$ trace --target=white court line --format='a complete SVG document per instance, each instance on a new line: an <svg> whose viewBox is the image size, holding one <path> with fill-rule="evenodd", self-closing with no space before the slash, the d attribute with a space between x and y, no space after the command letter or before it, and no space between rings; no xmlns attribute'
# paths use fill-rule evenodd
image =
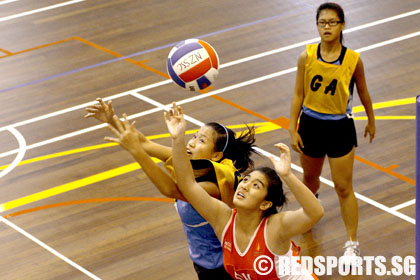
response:
<svg viewBox="0 0 420 280"><path fill-rule="evenodd" d="M245 86L283 75L292 72L296 71L296 66L285 70L251 80L211 92L208 94L195 96L184 100L178 101L179 105L183 104L204 98L230 90ZM94 130L106 125L99 125L94 127L89 128L57 137L34 144L27 147L29 149L37 147L61 140ZM401 218L411 223L415 223L415 220L390 208L385 206L359 194L358 193L358 198L385 211ZM378 47L404 40L408 38L412 38L411 34L406 35L374 45ZM162 82L157 83L140 88L141 91L166 84L171 83L170 79ZM135 93L140 91L137 88L123 93L108 97L107 100L114 98L117 96L121 97L126 95ZM147 114L144 112L129 116L130 119L138 117ZM18 152L18 150L14 150L0 155L2 157ZM156 112L161 110L158 107L147 112ZM358 49L363 51L373 49L369 46L362 49ZM28 123L36 121L36 118L24 122ZM332 182L324 179L326 184L332 184ZM415 32L413 36L418 36L420 32ZM56 112L47 115L58 115ZM171 104L165 106L163 105L166 109ZM71 108L82 107L80 105ZM39 117L44 119L46 115ZM296 170L300 170L295 165ZM61 110L60 113L67 110ZM92 102L87 103L88 104L92 104Z"/></svg>
<svg viewBox="0 0 420 280"><path fill-rule="evenodd" d="M235 89L246 86L269 79L283 75L291 72L296 71L296 67L295 67L268 75L237 84L217 90L204 94L197 95L177 102L180 105L206 98L210 96L218 94ZM46 145L55 142L79 135L96 130L101 128L106 127L106 124L102 124L80 130L56 137L32 144L27 146L26 150L28 150ZM131 115L126 118L131 119L136 118L156 112L161 111L162 110L158 108L154 108L135 114ZM0 154L0 158L12 155L18 152L18 149L16 149ZM144 91L144 88L139 88L143 90L132 90L119 94L120 96L122 95L135 94L133 93ZM165 108L171 107L171 104L167 104ZM92 104L95 102L91 102L88 104ZM108 97L109 100L113 97ZM167 81L171 82L170 80Z"/></svg>
<svg viewBox="0 0 420 280"><path fill-rule="evenodd" d="M48 246L26 232L4 218L0 216L0 221L2 221L17 231L68 263L93 279L101 279L99 278ZM415 220L392 209L383 205L364 196L356 193L356 197L372 205L409 222L414 224ZM76 106L71 110L62 110L36 118L31 120L18 123L15 127L33 122L37 120L45 119L88 106L95 102L90 102L88 103ZM420 9L412 12L404 14L368 24L344 31L346 33L376 25L382 23L400 18L418 13ZM256 82L275 77L291 72L296 71L296 67L265 76L270 78L261 77L253 80ZM240 63L265 56L274 53L265 53L258 56L249 57L248 60L239 60L220 66L223 67L228 67ZM307 41L284 48L277 49L277 53L289 49L299 47L319 39L317 38L312 40ZM0 22L42 11L42 9L32 11L32 13L24 13L13 16L2 18L0 18ZM144 91L146 87L151 88L170 83L170 79L162 82L144 87L142 91ZM119 95L119 97L130 94L137 96L137 90L131 90ZM92 128L83 130L83 133L97 129L106 125L99 125ZM332 182L324 178L320 178L322 182L326 183L328 185L333 186ZM292 168L302 171L301 167L292 164ZM117 98L118 94L104 99L107 100ZM59 137L56 137L54 141L43 141L45 144L57 141ZM66 2L71 4L84 1L85 0L74 1ZM222 91L220 90L218 93L233 89L234 86L229 87L229 89ZM67 134L71 137L80 134L75 133ZM270 154L267 152L259 149L262 154ZM59 6L60 5L56 5L43 8L45 9ZM192 121L196 119L188 117L189 121ZM195 122L198 126L201 122L197 121ZM185 99L183 103L188 103ZM374 47L382 46L381 44ZM279 75L278 73L284 73ZM147 100L145 98L141 100ZM190 98L192 101L194 98ZM166 108L168 106L162 106ZM178 103L181 104L182 101Z"/></svg>
<svg viewBox="0 0 420 280"><path fill-rule="evenodd" d="M245 62L260 58L278 53L295 48L318 42L321 38L319 37L301 42L262 53L240 59L221 65L220 68L228 67ZM406 17L418 14L420 13L420 9L412 11L387 18L358 26L352 28L346 29L342 32L345 34L371 27L381 24L400 19Z"/></svg>
<svg viewBox="0 0 420 280"><path fill-rule="evenodd" d="M45 249L56 256L75 268L77 269L89 277L96 280L101 280L101 279L74 262L60 253L55 250L44 243L27 232L16 225L5 218L1 216L0 217L0 222L4 223L15 230Z"/></svg>
<svg viewBox="0 0 420 280"><path fill-rule="evenodd" d="M232 66L237 64L242 63L255 59L274 54L295 48L311 43L319 41L319 37L312 39L308 40L298 43L276 49L271 51L265 52L255 55L240 59L220 65L220 68L224 68ZM420 13L420 9L401 14L373 22L348 29L343 31L344 33L348 33L377 25L406 17ZM89 103L82 104L62 110L24 121L20 122L11 125L9 126L16 127L21 126L27 124L51 117L66 113L74 110L81 109L96 102L87 102ZM171 83L170 79L164 81L153 84L135 89L115 95L104 98L105 101L117 98L131 94L131 91L141 91L152 88ZM0 128L0 131L6 130L8 126Z"/></svg>
<svg viewBox="0 0 420 280"><path fill-rule="evenodd" d="M17 0L3 0L5 1L0 1L0 5L8 4L9 3L19 1Z"/></svg>
<svg viewBox="0 0 420 280"><path fill-rule="evenodd" d="M415 219L411 218L406 215L396 211L395 209L388 207L365 196L355 192L356 198L382 210L400 218L413 224L415 224ZM172 105L165 105L158 102L149 98L138 93L132 93L131 95L148 103L159 108L161 110L167 111ZM199 126L203 126L204 123L196 119L186 115L184 115L185 120L189 121ZM280 159L277 156L266 151L258 147L254 148L263 155L267 157L272 156L278 160ZM326 178L320 177L321 181L329 186L334 188L334 183ZM292 163L292 168L302 173L304 169ZM181 105L178 102L177 105Z"/></svg>
<svg viewBox="0 0 420 280"><path fill-rule="evenodd" d="M363 52L369 50L387 45L401 41L408 39L413 38L420 35L420 31L412 33L402 36L392 39L388 40L375 44L357 49L356 52Z"/></svg>
<svg viewBox="0 0 420 280"><path fill-rule="evenodd" d="M96 101L93 101L81 104L61 110L30 119L12 124L13 125L8 125L0 128L0 132L6 130L10 127L18 127L39 121L67 113L77 110L85 108L96 103ZM157 87L171 83L170 79L152 84L124 92L114 95L103 98L104 101L120 98L128 95L134 92L141 91L145 91Z"/></svg>
<svg viewBox="0 0 420 280"><path fill-rule="evenodd" d="M19 147L19 151L16 157L10 165L5 169L0 172L0 178L4 177L7 174L15 168L22 160L25 154L26 150L26 143L25 139L21 133L11 126L8 130L13 134L18 141Z"/></svg>
<svg viewBox="0 0 420 280"><path fill-rule="evenodd" d="M410 206L416 203L416 199L412 199L412 200L406 202L395 206L390 209L396 210L399 210L406 207Z"/></svg>
<svg viewBox="0 0 420 280"><path fill-rule="evenodd" d="M65 2L58 4L49 6L42 8L37 9L21 13L13 15L0 18L0 22L6 21L17 18L45 11L61 7L73 4L80 2L87 1L85 0L74 0L66 2Z"/></svg>
<svg viewBox="0 0 420 280"><path fill-rule="evenodd" d="M218 94L260 82L277 77L296 71L298 67L294 67L277 72L240 83L220 89L212 91L206 94L195 95L193 97L178 101L176 102L180 105L206 98L210 96ZM94 101L69 108L20 122L0 128L0 132L12 127L16 127L32 123L41 120L60 115L78 109L80 109L95 103ZM89 132L105 127L106 125L102 124L56 137L27 146L27 150L35 148L58 141ZM146 90L171 83L170 79L164 81L131 90L104 98L105 101L129 95L138 92L146 91ZM376 44L374 44L376 48L411 38L420 35L420 31L392 39ZM159 109L156 108L129 116L128 119L136 118L159 111ZM20 150L16 149L7 152L1 153L0 158L15 154ZM372 49L372 45L356 50L360 52ZM166 105L170 106L171 104Z"/></svg>
<svg viewBox="0 0 420 280"><path fill-rule="evenodd" d="M220 68L224 68L232 66L237 64L242 63L255 59L274 54L295 48L302 46L306 44L317 42L319 39L319 37L312 39L308 40L298 43L276 49L271 51L265 52L255 55L240 59L220 65ZM48 118L63 114L71 111L83 108L90 105L94 104L96 102L89 102L44 115L30 119L0 128L0 132L5 130L9 127L16 127L24 125ZM349 33L357 30L361 30L370 27L387 22L388 22L406 17L420 13L420 9L401 14L373 22L348 29L343 31L345 33ZM164 81L142 87L104 98L105 101L125 96L131 94L132 91L141 91L164 85L171 83L170 79Z"/></svg>

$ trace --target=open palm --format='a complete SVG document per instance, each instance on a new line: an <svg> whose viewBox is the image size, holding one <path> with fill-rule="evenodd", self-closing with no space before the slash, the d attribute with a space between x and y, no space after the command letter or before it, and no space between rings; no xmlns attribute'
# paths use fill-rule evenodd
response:
<svg viewBox="0 0 420 280"><path fill-rule="evenodd" d="M173 108L169 110L169 113L165 112L164 114L166 125L167 123L168 130L172 137L176 138L185 134L186 122L183 114L182 109L179 105L178 107L174 101L173 103Z"/></svg>
<svg viewBox="0 0 420 280"><path fill-rule="evenodd" d="M271 160L275 169L279 176L285 176L291 173L291 161L290 150L288 146L282 143L279 143L275 145L280 151L280 160L277 160L272 157L270 157Z"/></svg>

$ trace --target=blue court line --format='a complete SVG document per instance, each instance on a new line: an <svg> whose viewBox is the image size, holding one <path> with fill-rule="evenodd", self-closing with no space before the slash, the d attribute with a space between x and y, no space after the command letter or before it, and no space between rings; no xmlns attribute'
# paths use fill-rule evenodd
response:
<svg viewBox="0 0 420 280"><path fill-rule="evenodd" d="M4 89L0 90L0 94L6 92L16 89L40 83L54 79L83 71L91 69L112 63L136 56L145 54L166 48L172 47L179 42L164 45L143 51L138 52L125 56L105 61L100 63L87 66L69 71L58 74L29 82ZM206 37L215 35L258 24L277 19L285 16L289 16L301 12L301 10L305 10L308 8L299 8L301 9L295 9L293 12L289 12L274 16L239 25L232 27L209 33L195 37L190 37L201 39Z"/></svg>

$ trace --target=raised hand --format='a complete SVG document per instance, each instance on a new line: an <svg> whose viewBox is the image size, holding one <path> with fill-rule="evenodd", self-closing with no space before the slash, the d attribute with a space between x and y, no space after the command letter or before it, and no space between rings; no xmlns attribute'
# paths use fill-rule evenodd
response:
<svg viewBox="0 0 420 280"><path fill-rule="evenodd" d="M172 138L176 138L185 134L186 125L186 121L185 121L182 109L179 105L178 107L174 101L173 104L173 108L169 110L169 113L165 112L164 111L164 115L165 121L167 125L169 133L171 134Z"/></svg>
<svg viewBox="0 0 420 280"><path fill-rule="evenodd" d="M112 102L113 101L109 100L107 105L100 97L95 100L99 102L99 104L95 104L85 109L88 113L83 117L86 118L93 117L102 122L105 123L113 124L113 116L115 115L114 110L112 106Z"/></svg>
<svg viewBox="0 0 420 280"><path fill-rule="evenodd" d="M125 149L133 155L138 149L142 149L141 143L139 139L137 131L135 127L135 120L130 124L125 113L124 115L123 113L124 121L121 121L115 114L113 117L113 122L115 123L115 127L109 124L108 125L109 129L115 134L116 138L112 137L105 137L104 139L108 141L117 143L121 145Z"/></svg>
<svg viewBox="0 0 420 280"><path fill-rule="evenodd" d="M279 176L283 177L289 175L291 172L291 160L290 151L288 146L282 143L275 144L275 146L276 147L280 150L280 160L277 160L270 156L270 160L272 161L274 168Z"/></svg>

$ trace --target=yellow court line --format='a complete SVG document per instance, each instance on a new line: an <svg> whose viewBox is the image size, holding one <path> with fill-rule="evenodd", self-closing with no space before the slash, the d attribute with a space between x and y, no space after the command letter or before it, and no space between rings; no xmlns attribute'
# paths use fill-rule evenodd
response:
<svg viewBox="0 0 420 280"><path fill-rule="evenodd" d="M57 195L66 192L89 185L95 183L118 176L136 170L140 169L140 165L136 162L100 173L82 179L58 186L36 193L20 198L1 204L0 205L0 212L2 212L21 206L37 201ZM156 162L161 162L157 158L151 158Z"/></svg>
<svg viewBox="0 0 420 280"><path fill-rule="evenodd" d="M58 186L36 193L1 204L0 205L0 213L9 210L47 198L60 194L95 183L121 175L141 168L138 163L133 163L100 173L75 181ZM38 161L49 158L67 155L85 151L86 151L118 145L114 143L106 143L108 144L97 145L63 152L36 158ZM264 122L265 123L254 123L253 126L267 126L258 132L261 133L281 128L279 126ZM245 125L238 125L234 126L229 126L229 128L242 128L247 126ZM190 130L188 134L194 133L198 130ZM159 137L169 136L169 134L161 134ZM157 158L151 158L156 162L161 162ZM30 162L35 162L35 158L31 160L28 160L26 164ZM152 137L156 139L156 135Z"/></svg>
<svg viewBox="0 0 420 280"><path fill-rule="evenodd" d="M19 166L24 165L49 159L55 158L68 155L84 152L93 150L106 148L115 146L119 145L116 143L106 143L104 144L96 145L80 148L70 150L62 152L47 155L30 159L22 161L16 166ZM170 136L167 132L166 134L162 134L150 136L146 137L151 140L156 139L169 137ZM196 132L198 130L190 130L185 133L187 134L191 134ZM0 170L6 169L9 165L2 165L4 166L0 166Z"/></svg>
<svg viewBox="0 0 420 280"><path fill-rule="evenodd" d="M394 100L387 101L383 102L379 102L372 105L374 110L377 109L387 108L390 107L406 105L410 104L414 104L416 101L416 97L409 97L411 98L406 98ZM361 105L359 106L357 106L353 107L353 113L363 112L365 111L363 106Z"/></svg>
<svg viewBox="0 0 420 280"><path fill-rule="evenodd" d="M115 146L119 145L116 143L107 143L103 144L85 147L52 154L47 155L26 160L20 162L17 166L20 166L41 161L50 159L64 156L93 150L106 148ZM262 133L270 131L274 129L281 128L274 124L269 123L265 122L261 122L257 123L251 124L257 127L256 133ZM160 134L146 137L151 140L170 137L169 132L164 134ZM247 126L243 124L241 125L233 125L228 127L232 129L239 128L243 128ZM186 131L186 134L193 134L198 130L196 129ZM5 169L10 165L4 165L0 167L0 171ZM264 129L260 129L261 126Z"/></svg>
<svg viewBox="0 0 420 280"><path fill-rule="evenodd" d="M49 159L78 153L83 152L99 149L110 147L118 145L117 143L105 143L107 144L103 144L85 147L66 151L47 155L30 159L22 161L17 165L19 166L24 165ZM3 165L5 166L0 166L0 170L6 169L9 165Z"/></svg>
<svg viewBox="0 0 420 280"><path fill-rule="evenodd" d="M92 184L98 182L117 176L139 169L140 169L139 163L134 163L110 170L72 182L52 188L30 195L7 202L0 205L0 212L2 212L53 196ZM18 165L27 164L43 160L82 152L119 145L115 143L105 143L107 144L96 145L62 152L23 161ZM256 127L256 134L267 132L281 128L281 127L270 122L259 122L248 125ZM415 102L415 98L407 98L409 99L404 99L381 103L374 107L375 109L401 105L411 104ZM167 133L146 137L150 139L156 139L166 137L170 137L169 133ZM375 117L379 119L383 118L390 119L412 118L412 116L391 116L389 117ZM237 128L243 128L247 125L233 125L228 127L232 129ZM186 134L191 134L197 131L196 129L187 131ZM355 119L362 119L367 117L355 117ZM153 158L154 162L159 162L160 160ZM0 170L8 167L6 166L1 166Z"/></svg>
<svg viewBox="0 0 420 280"><path fill-rule="evenodd" d="M415 120L416 118L416 116L375 116L375 119L378 120ZM367 117L365 116L362 116L358 117L354 117L355 120L367 120Z"/></svg>

